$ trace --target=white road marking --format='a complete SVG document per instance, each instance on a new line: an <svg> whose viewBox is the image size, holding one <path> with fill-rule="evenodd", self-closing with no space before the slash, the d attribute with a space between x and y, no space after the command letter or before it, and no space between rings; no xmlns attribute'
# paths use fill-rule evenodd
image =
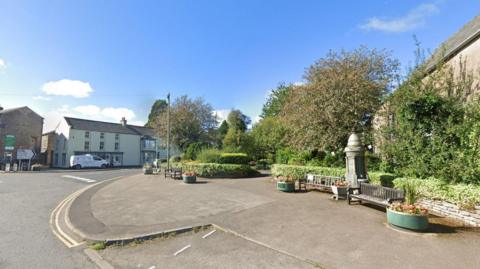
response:
<svg viewBox="0 0 480 269"><path fill-rule="evenodd" d="M186 246L174 253L174 256L176 256L187 249L191 247L191 245L188 245Z"/></svg>
<svg viewBox="0 0 480 269"><path fill-rule="evenodd" d="M155 269L156 267L157 266L152 266L147 269Z"/></svg>
<svg viewBox="0 0 480 269"><path fill-rule="evenodd" d="M85 178L69 175L62 175L62 177L66 178L70 178L78 180L89 183L93 183L97 181L96 180Z"/></svg>
<svg viewBox="0 0 480 269"><path fill-rule="evenodd" d="M204 240L206 238L215 232L217 231L215 230L213 230L203 236L202 237Z"/></svg>

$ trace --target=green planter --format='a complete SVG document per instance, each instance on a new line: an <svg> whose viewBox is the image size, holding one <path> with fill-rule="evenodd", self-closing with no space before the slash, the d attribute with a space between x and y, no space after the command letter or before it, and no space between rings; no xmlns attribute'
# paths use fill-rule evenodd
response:
<svg viewBox="0 0 480 269"><path fill-rule="evenodd" d="M415 215L402 212L393 211L387 208L387 222L392 225L399 227L416 231L426 230L429 226L428 217L423 215Z"/></svg>
<svg viewBox="0 0 480 269"><path fill-rule="evenodd" d="M183 182L186 183L196 183L196 176L188 176L182 175Z"/></svg>
<svg viewBox="0 0 480 269"><path fill-rule="evenodd" d="M293 182L277 182L277 190L279 190L285 192L294 192L295 190L295 183Z"/></svg>

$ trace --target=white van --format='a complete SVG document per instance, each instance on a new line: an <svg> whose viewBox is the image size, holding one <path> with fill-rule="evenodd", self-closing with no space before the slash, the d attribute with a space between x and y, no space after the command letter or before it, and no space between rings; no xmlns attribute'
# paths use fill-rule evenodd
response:
<svg viewBox="0 0 480 269"><path fill-rule="evenodd" d="M75 155L71 156L70 161L70 167L77 169L85 168L88 167L105 168L109 166L109 163L105 160L99 157L94 155L87 154L85 155Z"/></svg>

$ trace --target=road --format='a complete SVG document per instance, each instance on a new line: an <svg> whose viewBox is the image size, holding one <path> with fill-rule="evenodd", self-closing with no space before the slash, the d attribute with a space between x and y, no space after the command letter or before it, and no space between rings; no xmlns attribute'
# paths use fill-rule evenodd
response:
<svg viewBox="0 0 480 269"><path fill-rule="evenodd" d="M139 169L120 169L114 170L92 171L94 170L70 171L66 170L62 171L31 173L0 173L0 268L59 268L63 269L78 268L95 268L95 265L91 263L83 253L81 247L69 249L52 234L49 224L50 213L66 196L90 184L111 178L139 173Z"/></svg>

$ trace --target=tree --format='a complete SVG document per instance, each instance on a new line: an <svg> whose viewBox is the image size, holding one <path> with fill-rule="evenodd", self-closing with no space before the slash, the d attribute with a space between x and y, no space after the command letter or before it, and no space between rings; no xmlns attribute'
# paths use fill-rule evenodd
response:
<svg viewBox="0 0 480 269"><path fill-rule="evenodd" d="M251 122L250 118L242 113L240 110L236 110L234 109L228 114L227 119L229 129L234 129L239 131L244 132L246 131L248 126Z"/></svg>
<svg viewBox="0 0 480 269"><path fill-rule="evenodd" d="M151 110L149 114L147 123L144 125L147 127L151 127L152 129L155 125L156 118L161 114L165 112L168 106L168 104L166 100L162 99L157 99L152 106Z"/></svg>
<svg viewBox="0 0 480 269"><path fill-rule="evenodd" d="M281 82L277 88L272 90L269 95L266 102L263 106L261 115L260 116L261 118L274 117L278 116L281 112L290 92L291 92L295 85L291 84L287 85Z"/></svg>
<svg viewBox="0 0 480 269"><path fill-rule="evenodd" d="M285 134L285 129L283 125L276 119L272 117L266 117L253 126L251 134L254 140L257 153L257 157L262 158L267 158L275 160L275 156L277 151L285 146L284 140Z"/></svg>
<svg viewBox="0 0 480 269"><path fill-rule="evenodd" d="M235 128L229 128L227 133L223 141L223 145L224 151L231 152L239 152L246 153L250 155L255 152L254 146L254 142L252 137L249 132L244 132Z"/></svg>
<svg viewBox="0 0 480 269"><path fill-rule="evenodd" d="M217 143L219 147L222 147L223 141L229 129L229 126L226 120L223 120L218 129L217 130L218 139Z"/></svg>
<svg viewBox="0 0 480 269"><path fill-rule="evenodd" d="M362 47L352 51L330 52L307 69L305 76L306 84L295 88L289 94L281 114L281 119L288 130L287 139L289 145L299 150L328 150L337 151L343 149L350 133L354 131L363 133L368 143L371 138L371 124L373 116L392 87L393 82L397 75L399 62L391 58L390 53L383 50L379 51Z"/></svg>
<svg viewBox="0 0 480 269"><path fill-rule="evenodd" d="M201 98L191 99L185 95L177 98L173 103L171 107L170 119L171 139L172 143L178 146L184 152L190 144L194 142L197 142L209 145L214 144L216 132L215 128L217 124L216 118L213 114L213 109L211 105L207 103ZM156 116L155 125L155 129L158 135L165 140L167 131L167 121L166 112L163 112Z"/></svg>

